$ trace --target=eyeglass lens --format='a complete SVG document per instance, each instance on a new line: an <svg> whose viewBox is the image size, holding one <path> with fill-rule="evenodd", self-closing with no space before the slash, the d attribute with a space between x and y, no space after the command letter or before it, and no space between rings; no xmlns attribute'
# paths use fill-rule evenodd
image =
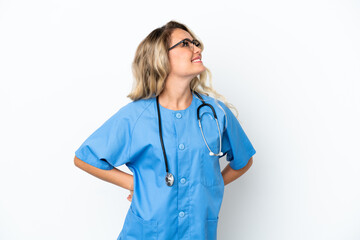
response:
<svg viewBox="0 0 360 240"><path fill-rule="evenodd" d="M194 49L194 45L198 47L200 47L200 45L201 45L199 41L194 39L193 41L187 40L189 39L184 39L183 43L182 44L183 47L191 47L189 48L193 50Z"/></svg>

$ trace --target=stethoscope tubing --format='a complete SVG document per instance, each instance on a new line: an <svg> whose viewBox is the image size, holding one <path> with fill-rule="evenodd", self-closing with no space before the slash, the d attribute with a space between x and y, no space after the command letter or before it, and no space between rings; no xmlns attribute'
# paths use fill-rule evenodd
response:
<svg viewBox="0 0 360 240"><path fill-rule="evenodd" d="M222 156L223 154L221 151L221 145L222 143L221 138L221 134L217 116L213 106L205 102L201 96L195 91L193 92L199 97L202 102L202 103L197 109L197 117L199 125L202 135L204 141L209 151L209 155L212 156ZM219 135L220 144L219 149L219 153L215 154L210 148L208 145L208 144L204 135L201 123L200 113L200 109L205 106L210 107L212 111L217 124L218 131Z"/></svg>
<svg viewBox="0 0 360 240"><path fill-rule="evenodd" d="M216 113L212 105L205 103L204 99L195 91L194 92L199 98L202 102L202 103L197 109L197 117L199 125L199 127L201 131L203 139L209 151L209 155L212 156L222 156L223 154L221 151L222 142L221 139L221 134L219 125ZM219 153L215 154L215 153L211 151L210 147L209 147L204 135L201 123L200 113L200 109L205 106L209 107L212 111L217 124L218 131L219 135L220 144ZM159 96L156 97L157 107L158 117L159 131L159 135L163 153L164 157L166 170L167 175L166 173L165 181L168 186L172 186L174 182L174 176L169 172L168 167L167 157L162 135L162 131L161 118L159 106L159 99L158 101Z"/></svg>

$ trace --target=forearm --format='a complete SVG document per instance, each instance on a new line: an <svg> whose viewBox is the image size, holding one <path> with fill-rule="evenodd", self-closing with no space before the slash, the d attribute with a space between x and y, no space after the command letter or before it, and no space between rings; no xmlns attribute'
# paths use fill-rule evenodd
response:
<svg viewBox="0 0 360 240"><path fill-rule="evenodd" d="M248 162L246 166L238 170L235 170L230 167L230 164L229 164L223 169L221 173L224 181L224 185L226 185L235 180L244 174L251 166L253 161L252 157L251 157Z"/></svg>
<svg viewBox="0 0 360 240"><path fill-rule="evenodd" d="M129 190L133 190L133 175L131 175L115 168L114 168L110 170L105 170L97 168L75 157L74 162L76 166L90 174L98 178L108 182Z"/></svg>

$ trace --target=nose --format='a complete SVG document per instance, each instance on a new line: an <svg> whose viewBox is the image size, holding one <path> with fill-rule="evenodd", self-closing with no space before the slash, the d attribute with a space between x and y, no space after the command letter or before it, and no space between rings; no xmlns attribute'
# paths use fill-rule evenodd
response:
<svg viewBox="0 0 360 240"><path fill-rule="evenodd" d="M196 47L198 46L193 45L193 52L195 53L203 51L200 49L202 48Z"/></svg>

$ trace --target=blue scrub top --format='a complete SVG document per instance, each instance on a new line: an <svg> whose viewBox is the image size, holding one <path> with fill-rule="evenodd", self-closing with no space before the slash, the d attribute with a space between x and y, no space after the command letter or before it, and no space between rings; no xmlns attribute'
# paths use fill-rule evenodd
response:
<svg viewBox="0 0 360 240"><path fill-rule="evenodd" d="M117 239L134 240L165 240L169 239L194 240L217 240L217 233L218 217L224 193L224 185L219 162L219 156L210 156L209 151L202 137L197 118L197 107L203 103L194 93L191 105L183 110L171 110L163 107L159 104L161 114L163 139L167 157L169 170L174 176L174 183L172 187L167 186L165 181L166 169L159 135L159 131L156 98L144 99L131 102L121 108L85 140L75 153L78 158L91 165L102 169L109 170L124 164L132 171L134 182L134 191L130 207L125 218L123 227ZM243 168L256 152L237 119L228 107L223 102L218 101L224 111L217 105L214 98L201 94L206 103L210 103L214 108L218 117L222 138L222 151L230 163L231 168L237 170ZM219 137L217 127L210 108L204 106L200 112L204 134L211 150L217 154L219 150Z"/></svg>

